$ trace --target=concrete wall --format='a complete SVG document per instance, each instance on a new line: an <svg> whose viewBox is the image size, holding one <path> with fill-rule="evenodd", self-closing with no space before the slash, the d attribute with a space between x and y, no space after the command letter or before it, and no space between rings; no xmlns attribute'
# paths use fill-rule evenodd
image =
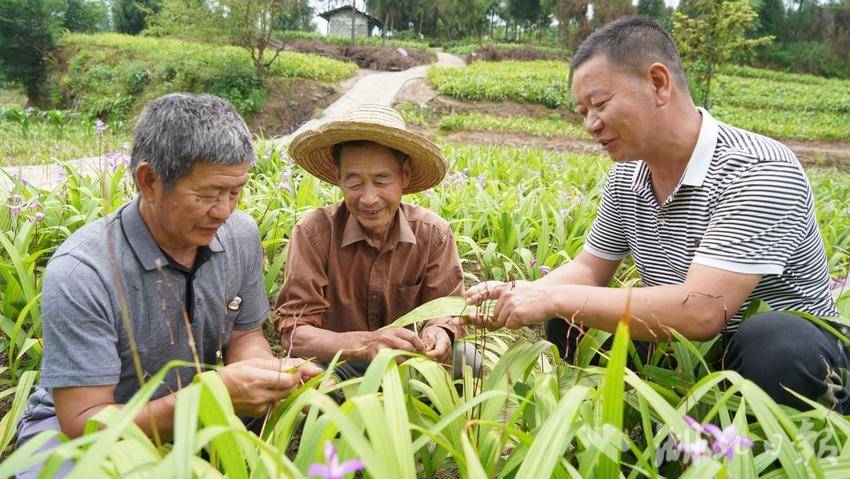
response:
<svg viewBox="0 0 850 479"><path fill-rule="evenodd" d="M328 35L351 36L351 13L350 12L341 12L334 15L329 19ZM368 36L368 18L362 15L355 15L355 36Z"/></svg>

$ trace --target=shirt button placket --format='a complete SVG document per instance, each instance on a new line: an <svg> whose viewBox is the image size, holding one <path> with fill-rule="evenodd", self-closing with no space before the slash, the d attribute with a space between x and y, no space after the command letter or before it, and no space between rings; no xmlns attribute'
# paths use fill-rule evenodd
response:
<svg viewBox="0 0 850 479"><path fill-rule="evenodd" d="M374 330L379 328L378 321L378 313L380 310L380 296L379 292L380 288L379 270L376 259L371 266L368 287L368 314L367 319L370 329Z"/></svg>

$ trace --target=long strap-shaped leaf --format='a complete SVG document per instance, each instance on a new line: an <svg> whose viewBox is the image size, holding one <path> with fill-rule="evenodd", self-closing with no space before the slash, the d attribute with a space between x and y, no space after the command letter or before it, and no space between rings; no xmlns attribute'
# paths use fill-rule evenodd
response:
<svg viewBox="0 0 850 479"><path fill-rule="evenodd" d="M405 327L412 324L427 321L433 319L445 317L457 317L468 316L476 311L476 307L467 305L465 298L458 296L448 296L433 300L418 307L412 311L400 317L393 322L381 329ZM490 315L495 307L495 302L489 301L483 308L483 314Z"/></svg>
<svg viewBox="0 0 850 479"><path fill-rule="evenodd" d="M589 393L590 389L584 386L573 386L563 397L559 402L557 407L539 430L516 476L520 478L536 478L551 477L559 459L563 456L573 437L570 426L574 420L583 401Z"/></svg>
<svg viewBox="0 0 850 479"><path fill-rule="evenodd" d="M629 292L624 313L618 323L609 360L606 369L603 385L601 389L602 399L602 424L611 424L617 431L622 429L624 405L623 401L625 368L630 340L629 331L631 292ZM599 466L598 477L615 479L620 476L619 467L620 452L618 448L613 448L615 457L601 456Z"/></svg>

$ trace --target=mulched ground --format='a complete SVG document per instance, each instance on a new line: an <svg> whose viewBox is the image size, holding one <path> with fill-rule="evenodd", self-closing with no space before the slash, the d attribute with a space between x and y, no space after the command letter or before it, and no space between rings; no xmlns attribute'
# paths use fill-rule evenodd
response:
<svg viewBox="0 0 850 479"><path fill-rule="evenodd" d="M509 60L524 61L547 60L565 60L568 58L566 54L558 54L541 50L528 45L516 48L503 48L497 47L491 44L484 44L475 51L464 59L469 63L476 61L500 61Z"/></svg>
<svg viewBox="0 0 850 479"><path fill-rule="evenodd" d="M316 40L295 40L285 45L288 50L304 53L310 53L345 61L355 62L359 67L373 70L390 71L400 71L420 65L425 65L433 62L437 59L431 52L421 49L386 46L360 45L335 45Z"/></svg>

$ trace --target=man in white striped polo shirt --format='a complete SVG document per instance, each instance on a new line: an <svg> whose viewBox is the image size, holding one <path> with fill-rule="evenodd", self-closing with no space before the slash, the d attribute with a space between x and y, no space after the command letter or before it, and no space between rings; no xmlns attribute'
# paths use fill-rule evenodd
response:
<svg viewBox="0 0 850 479"><path fill-rule="evenodd" d="M578 338L566 321L611 332L625 309L628 290L607 287L622 259L631 252L644 286L631 290L632 338L643 341L670 340L672 328L691 340L706 341L720 334L732 336L724 364L754 381L779 402L802 408L806 406L781 386L785 386L843 411L850 404L841 378L849 367L847 353L837 340L804 318L778 310L800 311L823 317L838 316L830 290L826 256L814 214L812 190L798 160L788 148L774 140L721 123L693 104L677 48L668 33L657 23L637 16L611 22L589 36L572 58L572 87L586 128L615 161L603 191L601 205L582 252L574 260L535 282L483 282L466 293L470 305L489 299L499 299L493 317L472 320L491 329L505 326L512 328L547 320L547 336L564 354L574 350ZM776 311L753 316L738 327L743 312L754 298L760 298Z"/></svg>

